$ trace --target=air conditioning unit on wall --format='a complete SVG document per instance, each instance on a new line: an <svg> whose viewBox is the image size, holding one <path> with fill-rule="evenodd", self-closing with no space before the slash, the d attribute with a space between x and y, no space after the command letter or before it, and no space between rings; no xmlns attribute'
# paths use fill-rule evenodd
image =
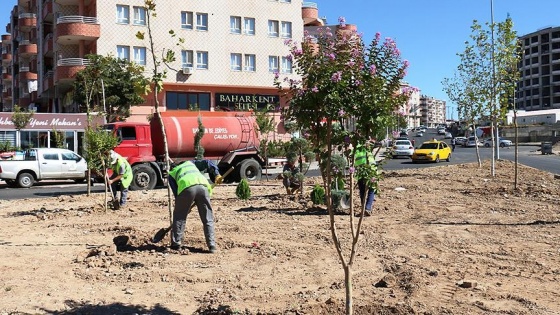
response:
<svg viewBox="0 0 560 315"><path fill-rule="evenodd" d="M182 69L182 73L186 75L189 75L193 73L194 69L191 67L183 67Z"/></svg>

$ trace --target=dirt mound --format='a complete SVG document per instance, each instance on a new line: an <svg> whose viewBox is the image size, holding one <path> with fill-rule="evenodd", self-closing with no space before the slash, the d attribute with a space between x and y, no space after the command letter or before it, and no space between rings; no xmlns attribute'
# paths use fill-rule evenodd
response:
<svg viewBox="0 0 560 315"><path fill-rule="evenodd" d="M0 200L1 229L0 250L4 259L0 271L0 313L47 314L148 314L343 314L345 307L344 273L333 244L328 214L325 207L311 204L308 195L318 178L306 180L305 196L287 196L280 179L251 183L252 197L247 202L236 199L234 185L223 185L215 189L212 201L216 217L218 253L208 254L197 210L188 216L183 251L169 251L169 235L159 243L152 243L152 238L158 230L169 226L166 190L132 191L126 208L105 212L103 194L69 196L12 201ZM386 172L374 206L374 215L364 220L352 269L354 314L559 314L557 284L560 279L560 228L560 181L551 174L526 167L519 168L518 188L514 191L513 162L497 161L495 177L491 175L489 161L480 168L475 164L441 165L436 167ZM352 239L348 213L337 213L334 217L344 256L348 256Z"/></svg>

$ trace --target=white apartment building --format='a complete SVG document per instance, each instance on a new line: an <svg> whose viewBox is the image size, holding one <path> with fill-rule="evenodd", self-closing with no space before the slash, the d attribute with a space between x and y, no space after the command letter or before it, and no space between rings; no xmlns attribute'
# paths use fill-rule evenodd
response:
<svg viewBox="0 0 560 315"><path fill-rule="evenodd" d="M421 115L421 123L427 127L431 128L436 127L440 124L446 124L446 101L436 99L432 97L425 95L421 95L420 99Z"/></svg>
<svg viewBox="0 0 560 315"><path fill-rule="evenodd" d="M164 81L164 90L159 96L161 111L194 108L212 111L219 108L230 110L247 110L249 105L267 106L268 104L279 105L278 93L273 85L274 73L279 72L281 77L293 77L291 60L285 56L290 52L284 42L289 38L299 42L303 37L304 19L317 22L317 5L297 0L236 1L227 0L198 1L166 0L156 2L157 17L149 17L155 46L154 52L160 60L165 50L173 50L177 58L172 64L160 66L160 70L167 70L167 77ZM39 112L76 112L78 107L73 100L73 81L76 73L87 66L86 54L110 55L130 60L145 66L146 76L150 76L153 68L147 33L148 16L143 6L144 0L105 1L101 0L18 0L11 14L10 23L5 27L8 34L2 35L3 97L4 106L10 109L12 104L33 107ZM147 96L145 105L134 106L129 120L146 121L146 115L153 113L153 96ZM137 32L146 32L145 41L136 37ZM170 36L171 29L176 37Z"/></svg>

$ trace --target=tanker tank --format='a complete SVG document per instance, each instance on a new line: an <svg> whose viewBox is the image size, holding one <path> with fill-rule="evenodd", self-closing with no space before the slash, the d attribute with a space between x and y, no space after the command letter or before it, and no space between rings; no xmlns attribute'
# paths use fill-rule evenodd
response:
<svg viewBox="0 0 560 315"><path fill-rule="evenodd" d="M165 127L168 141L169 156L172 158L192 158L196 156L194 145L194 141L195 135L198 130L198 118L200 114L205 131L201 144L204 148L205 152L204 154L205 158L220 158L230 151L240 149L251 149L259 146L259 140L256 131L255 117L248 112L203 112L181 111L160 112ZM155 114L150 123L152 137L153 153L156 157L164 155L164 144L159 120Z"/></svg>

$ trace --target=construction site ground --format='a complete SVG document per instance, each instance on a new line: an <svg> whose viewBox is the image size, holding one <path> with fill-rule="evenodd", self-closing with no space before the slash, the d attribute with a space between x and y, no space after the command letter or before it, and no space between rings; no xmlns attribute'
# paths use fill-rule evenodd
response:
<svg viewBox="0 0 560 315"><path fill-rule="evenodd" d="M306 178L304 196L287 196L280 179L251 182L252 197L246 201L237 199L234 184L216 187L212 200L216 216L217 254L208 254L197 210L188 216L184 251L169 251L169 237L154 245L150 239L158 230L169 226L167 189L131 192L127 206L119 211L104 211L104 194L74 195L10 201L0 200L0 314L343 314L345 307L344 273L334 245L326 206L313 206L307 193L321 178ZM352 269L354 314L560 314L560 181L552 174L519 165L517 187L514 191L514 163L498 160L492 177L490 163L447 165L427 168L385 172L372 217L364 217ZM349 258L351 237L350 214L340 211L334 216L344 258Z"/></svg>

